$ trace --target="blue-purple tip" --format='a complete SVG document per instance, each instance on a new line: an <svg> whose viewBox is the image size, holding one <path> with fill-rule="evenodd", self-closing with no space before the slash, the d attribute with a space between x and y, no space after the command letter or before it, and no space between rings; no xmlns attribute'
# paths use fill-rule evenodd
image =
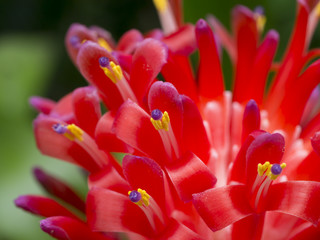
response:
<svg viewBox="0 0 320 240"><path fill-rule="evenodd" d="M281 174L282 170L281 166L278 164L273 164L271 168L271 170L272 174L277 175Z"/></svg>
<svg viewBox="0 0 320 240"><path fill-rule="evenodd" d="M69 41L70 41L70 44L74 47L76 47L80 42L80 38L77 36L72 36Z"/></svg>
<svg viewBox="0 0 320 240"><path fill-rule="evenodd" d="M261 6L257 6L254 10L255 13L260 15L264 15L265 12L263 7Z"/></svg>
<svg viewBox="0 0 320 240"><path fill-rule="evenodd" d="M101 67L108 67L109 65L109 59L106 57L100 57L99 59L99 63Z"/></svg>
<svg viewBox="0 0 320 240"><path fill-rule="evenodd" d="M138 191L133 190L133 191L130 192L129 197L130 200L135 203L139 201L140 200L142 196L141 195Z"/></svg>
<svg viewBox="0 0 320 240"><path fill-rule="evenodd" d="M68 128L58 123L56 125L55 123L52 127L52 128L56 133L61 134L62 134L66 133L68 129L66 129Z"/></svg>
<svg viewBox="0 0 320 240"><path fill-rule="evenodd" d="M163 114L159 109L154 109L151 113L151 117L155 120L160 120L162 118Z"/></svg>

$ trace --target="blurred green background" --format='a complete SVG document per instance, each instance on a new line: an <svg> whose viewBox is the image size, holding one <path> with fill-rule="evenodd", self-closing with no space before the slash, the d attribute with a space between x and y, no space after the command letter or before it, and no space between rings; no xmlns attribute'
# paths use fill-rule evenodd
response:
<svg viewBox="0 0 320 240"><path fill-rule="evenodd" d="M39 229L39 217L32 216L21 210L14 207L13 200L21 194L40 194L41 190L33 178L31 172L32 167L37 165L60 177L80 191L86 189L86 183L77 168L63 162L43 156L37 151L34 141L32 130L32 121L37 115L28 104L28 98L33 95L45 96L57 100L75 88L87 84L70 61L64 48L64 36L71 23L77 22L87 25L97 25L108 29L117 40L122 33L131 28L137 28L143 32L160 26L151 0L121 0L117 1L101 0L14 0L10 1L0 0L0 130L1 136L0 141L0 219L0 240L41 239L51 239ZM296 6L296 2L292 0L226 1L198 0L185 0L185 20L194 23L198 18L203 18L210 12L219 18L225 25L229 27L231 8L237 4L244 4L252 9L258 5L264 6L267 17L266 29L274 28L280 32L281 40L278 55L283 53L286 44L293 25ZM315 44L320 41L318 32L311 43Z"/></svg>

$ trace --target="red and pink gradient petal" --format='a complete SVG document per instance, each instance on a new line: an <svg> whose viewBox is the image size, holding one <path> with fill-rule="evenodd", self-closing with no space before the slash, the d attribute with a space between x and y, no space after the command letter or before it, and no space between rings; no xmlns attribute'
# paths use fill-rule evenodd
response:
<svg viewBox="0 0 320 240"><path fill-rule="evenodd" d="M91 137L94 137L96 126L101 116L100 101L97 91L94 87L88 86L90 87L85 87L79 88L73 91L72 97L73 105L73 109L76 120L79 127L86 131Z"/></svg>
<svg viewBox="0 0 320 240"><path fill-rule="evenodd" d="M140 188L144 190L157 202L161 209L165 210L166 205L165 200L164 177L165 177L163 172L159 165L154 161L148 158L129 155L126 155L123 159L123 172L126 179L132 188L131 190L136 190Z"/></svg>
<svg viewBox="0 0 320 240"><path fill-rule="evenodd" d="M106 105L110 110L117 109L123 102L123 100L116 85L106 76L104 72L99 65L99 61L100 57L107 57L111 61L115 62L117 65L117 62L113 56L105 49L100 46L96 43L90 41L86 41L82 46L78 54L77 61L79 68L81 73L88 82L93 85L97 88L102 98Z"/></svg>
<svg viewBox="0 0 320 240"><path fill-rule="evenodd" d="M123 104L118 111L113 124L112 130L118 138L134 148L140 151L145 154L149 157L153 159L161 165L168 160L167 158L160 135L158 133L155 129L150 120L151 117L140 107L135 103L129 100Z"/></svg>
<svg viewBox="0 0 320 240"><path fill-rule="evenodd" d="M130 78L130 84L137 98L139 103L143 103L143 100L151 84L155 79L160 72L163 66L167 60L167 49L163 43L157 40L153 39L147 39L140 43L135 52L133 56L132 63Z"/></svg>
<svg viewBox="0 0 320 240"><path fill-rule="evenodd" d="M72 188L62 181L56 177L49 174L40 168L39 169L38 167L33 169L33 174L36 179L41 185L45 190L47 192L55 197L56 197L73 206L82 212L85 212L85 204L83 200L78 196Z"/></svg>
<svg viewBox="0 0 320 240"><path fill-rule="evenodd" d="M87 198L87 215L88 223L90 227L93 231L106 232L132 232L140 234L150 238L150 237L154 236L154 232L146 217L141 209L135 204L130 201L128 196L106 189L100 188L94 188L89 191Z"/></svg>
<svg viewBox="0 0 320 240"><path fill-rule="evenodd" d="M132 54L135 50L140 42L142 42L144 38L142 34L137 30L136 29L132 29L123 34L118 43L116 50L120 51L126 54Z"/></svg>
<svg viewBox="0 0 320 240"><path fill-rule="evenodd" d="M319 206L320 196L320 182L304 181L289 181L275 184L270 187L267 198L267 203L266 210L272 211L270 210L281 212L295 216L308 221L314 224L314 225L318 225L320 217L320 210Z"/></svg>
<svg viewBox="0 0 320 240"><path fill-rule="evenodd" d="M220 60L214 36L212 30L204 20L202 18L197 22L195 32L199 49L200 56L200 60L198 73L199 91L200 95L205 98L213 99L219 97L223 95L224 87L224 83Z"/></svg>
<svg viewBox="0 0 320 240"><path fill-rule="evenodd" d="M99 240L104 240L113 239L112 237L108 237L99 233L94 232L84 223L72 218L61 216L54 216L40 221L40 226L43 231L47 233L51 236L57 239L62 240L78 240L82 239Z"/></svg>
<svg viewBox="0 0 320 240"><path fill-rule="evenodd" d="M210 170L197 156L190 152L188 152L180 159L176 163L172 165L167 166L166 169L171 180L179 196L184 202L188 202L192 200L192 194L202 192L208 189L213 188L217 180Z"/></svg>
<svg viewBox="0 0 320 240"><path fill-rule="evenodd" d="M230 185L222 187L215 188L193 195L193 203L196 209L205 222L212 231L216 231L224 228L235 222L236 222L254 213L250 206L247 198L246 197L246 185Z"/></svg>
<svg viewBox="0 0 320 240"><path fill-rule="evenodd" d="M46 197L33 195L23 195L15 199L15 205L20 208L24 209L24 210L36 215L43 216L41 217L62 216L70 217L76 219L79 218L76 216L63 206L54 200Z"/></svg>

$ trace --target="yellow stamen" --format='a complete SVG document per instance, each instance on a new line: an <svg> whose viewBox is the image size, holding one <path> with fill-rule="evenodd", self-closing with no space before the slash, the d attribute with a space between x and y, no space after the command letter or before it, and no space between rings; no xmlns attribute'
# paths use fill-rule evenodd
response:
<svg viewBox="0 0 320 240"><path fill-rule="evenodd" d="M256 23L258 31L261 32L263 31L266 23L266 19L267 20L265 16L261 14L255 14Z"/></svg>
<svg viewBox="0 0 320 240"><path fill-rule="evenodd" d="M82 44L86 42L88 40L84 39L83 39L81 43Z"/></svg>
<svg viewBox="0 0 320 240"><path fill-rule="evenodd" d="M315 8L316 16L319 17L320 17L320 2L318 3L317 4Z"/></svg>
<svg viewBox="0 0 320 240"><path fill-rule="evenodd" d="M274 164L270 164L270 162L266 161L263 165L259 163L258 165L258 169L257 169L259 176L263 176L265 174L268 178L269 176L269 179L273 180L277 179L277 177L281 174L276 175L272 173L271 169L273 165ZM280 166L283 170L286 166L286 163L282 163Z"/></svg>
<svg viewBox="0 0 320 240"><path fill-rule="evenodd" d="M106 40L102 38L98 38L98 43L101 47L105 48L109 53L110 51L111 53L112 49Z"/></svg>
<svg viewBox="0 0 320 240"><path fill-rule="evenodd" d="M83 141L83 130L79 128L79 127L74 124L71 124L67 126L67 128L69 132L64 133L64 136L68 138L69 140L74 141L76 139L80 141Z"/></svg>
<svg viewBox="0 0 320 240"><path fill-rule="evenodd" d="M110 64L110 67L101 67L101 69L103 69L105 74L112 82L116 84L118 81L122 79L123 75L122 70L120 66L115 64L112 60L109 64Z"/></svg>
<svg viewBox="0 0 320 240"><path fill-rule="evenodd" d="M150 196L146 191L139 188L138 187L137 193L138 191L141 195L141 199L137 202L134 203L138 205L138 206L142 206L143 205L147 207L149 206L150 202L149 203ZM130 195L131 191L128 191L128 195Z"/></svg>
<svg viewBox="0 0 320 240"><path fill-rule="evenodd" d="M266 161L268 162L266 162L262 165L260 162L258 165L258 172L259 176L263 176L264 173L268 168L269 170L270 162Z"/></svg>
<svg viewBox="0 0 320 240"><path fill-rule="evenodd" d="M163 114L162 118L159 120L154 120L151 116L150 120L153 125L154 126L156 130L165 129L163 130L167 131L169 130L169 126L170 120L168 113L165 111Z"/></svg>
<svg viewBox="0 0 320 240"><path fill-rule="evenodd" d="M157 11L162 12L166 10L168 6L168 4L167 0L153 0L153 2L157 10Z"/></svg>

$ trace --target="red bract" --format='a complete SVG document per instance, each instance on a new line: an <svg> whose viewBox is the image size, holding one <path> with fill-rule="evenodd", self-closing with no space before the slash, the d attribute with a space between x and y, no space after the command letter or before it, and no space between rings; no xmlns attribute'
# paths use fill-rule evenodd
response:
<svg viewBox="0 0 320 240"><path fill-rule="evenodd" d="M128 30L116 44L108 32L98 27L87 27L77 24L71 26L66 37L66 46L72 60L90 86L76 89L57 102L38 97L32 97L29 103L41 112L34 122L34 131L37 145L42 153L74 164L86 170L89 190L85 205L72 189L60 180L39 169L35 169L35 176L46 191L55 198L62 200L62 205L49 198L29 195L16 198L16 205L32 213L48 217L39 224L45 232L58 239L120 239L124 234L130 239L319 239L320 165L320 112L319 97L320 61L309 62L320 55L318 49L308 51L309 43L318 21L320 4L314 1L299 0L296 21L290 43L283 60L277 63L273 62L279 41L279 34L274 30L267 31L262 40L265 18L261 6L252 11L244 6L236 6L232 12L232 34L228 32L215 17L210 16L207 22L201 18L195 25L182 23L181 0L154 1L163 30L155 29L144 35L135 29ZM233 64L234 76L232 93L225 89L221 55L222 47L226 49ZM196 49L200 53L196 74L188 58ZM66 208L64 202L73 206L86 216L86 220ZM266 91L266 82L271 71L275 73L270 86ZM106 113L102 113L100 106L101 102L108 109ZM126 154L122 161L118 153ZM164 81L158 81L160 74Z"/></svg>

